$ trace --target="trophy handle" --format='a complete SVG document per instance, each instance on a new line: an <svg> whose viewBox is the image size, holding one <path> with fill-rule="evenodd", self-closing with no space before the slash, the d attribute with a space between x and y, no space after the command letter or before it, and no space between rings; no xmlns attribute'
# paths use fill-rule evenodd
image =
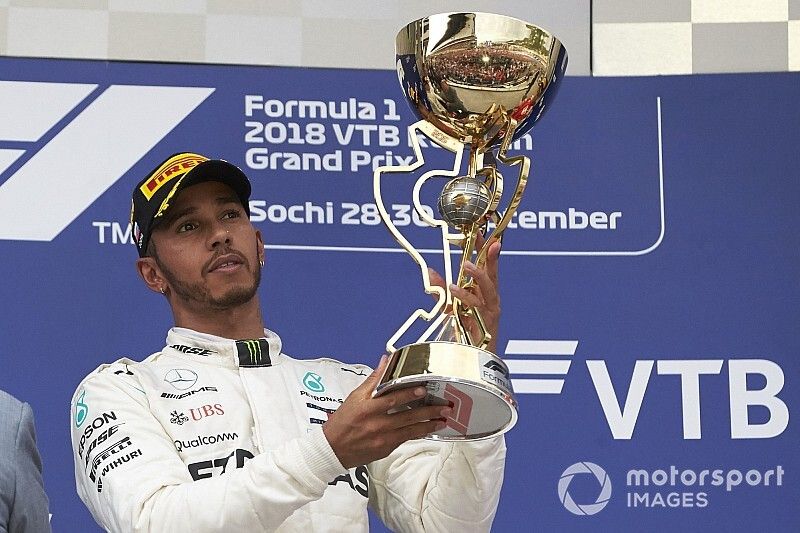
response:
<svg viewBox="0 0 800 533"><path fill-rule="evenodd" d="M461 165L464 149L464 145L423 119L407 127L410 141L416 160L409 165L391 166L383 166L376 168L373 174L373 190L376 205L382 221L395 239L420 267L424 287L426 294L436 294L438 298L430 312L418 307L386 342L386 349L391 353L396 351L394 344L410 327L419 318L429 321L439 314L438 318L427 328L422 337L429 336L447 316L439 312L447 305L452 303L449 291L431 283L427 263L419 251L405 238L392 221L382 197L381 184L383 174L392 173L408 173L424 165L424 159L416 132L420 132L440 146L456 154L453 169L449 171L433 170L422 175L415 184L414 207L419 217L433 227L438 227L442 230L444 246L445 279L448 286L452 279L450 262L447 226L445 222L433 220L422 210L418 195L418 191L424 181L435 175L453 177L458 175Z"/></svg>
<svg viewBox="0 0 800 533"><path fill-rule="evenodd" d="M488 249L493 242L502 240L503 233L510 222L520 202L528 181L530 169L530 158L524 155L520 155L509 157L506 154L511 142L518 123L515 119L510 117L508 127L497 155L497 159L509 166L520 166L516 187L510 202L500 219L496 224L495 229L486 241L478 254L476 265L480 268L485 264ZM502 177L500 177L500 191L502 194ZM493 200L499 201L497 194Z"/></svg>
<svg viewBox="0 0 800 533"><path fill-rule="evenodd" d="M509 166L520 166L516 187L510 202L503 214L496 222L496 228L477 252L475 263L478 268L484 267L488 254L488 250L493 243L502 241L503 234L517 209L528 181L531 159L523 155L510 157L506 155L518 123L515 119L509 118L505 134L496 158ZM472 308L463 308L459 299L453 299L453 307L458 333L471 345L486 350L492 339L479 310ZM488 212L497 216L496 211L503 193L503 178L493 165L477 168L482 162L482 156L474 151L470 155L470 173L476 176L485 176L486 184L493 192ZM470 231L463 232L468 237L464 240L462 259L456 284L467 289L475 285L475 280L465 281L464 268L466 260L471 257L476 238L477 227L473 226ZM474 340L463 322L466 317L472 318L477 324L479 336Z"/></svg>

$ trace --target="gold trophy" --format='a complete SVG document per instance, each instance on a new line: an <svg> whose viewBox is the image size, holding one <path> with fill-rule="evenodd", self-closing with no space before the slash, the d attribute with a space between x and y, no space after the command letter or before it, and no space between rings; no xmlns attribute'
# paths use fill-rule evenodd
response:
<svg viewBox="0 0 800 533"><path fill-rule="evenodd" d="M446 13L415 20L400 31L396 39L397 70L404 93L420 120L407 128L416 159L412 165L379 167L374 172L374 195L381 218L394 237L420 267L426 293L439 297L432 310L416 309L386 344L391 358L374 394L381 395L404 387L426 386L428 395L420 401L430 404L455 405L445 427L426 438L445 441L478 440L507 432L517 421L517 407L507 366L497 355L487 350L491 337L478 310L466 307L446 289L454 281L451 255L461 253L454 283L467 289L475 282L465 273L464 264L469 260L482 268L491 244L500 240L520 201L528 179L530 162L529 157L506 155L512 141L526 133L540 117L550 103L566 70L567 54L559 40L545 30L515 18L487 13ZM415 214L430 227L441 229L445 287L432 286L424 257L397 229L383 201L382 187L392 173L410 173L425 164L417 133L456 155L452 170L435 169L424 173L414 184L412 195ZM428 178L449 178L438 200L439 219L434 218L421 206L420 191ZM416 342L396 349L395 344L419 318L431 322ZM519 169L515 189L504 194L503 179L496 162ZM466 175L460 175L464 147L470 147ZM464 322L472 320L479 334L473 335ZM479 232L485 236L482 246L476 250Z"/></svg>

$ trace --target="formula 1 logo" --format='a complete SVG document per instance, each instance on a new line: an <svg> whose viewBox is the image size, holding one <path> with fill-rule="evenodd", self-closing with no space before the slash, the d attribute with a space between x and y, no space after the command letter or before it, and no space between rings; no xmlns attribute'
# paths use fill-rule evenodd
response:
<svg viewBox="0 0 800 533"><path fill-rule="evenodd" d="M0 81L0 143L13 143L14 149L0 149L0 240L51 241L196 108L214 92L215 88L112 85L105 87L95 84Z"/></svg>

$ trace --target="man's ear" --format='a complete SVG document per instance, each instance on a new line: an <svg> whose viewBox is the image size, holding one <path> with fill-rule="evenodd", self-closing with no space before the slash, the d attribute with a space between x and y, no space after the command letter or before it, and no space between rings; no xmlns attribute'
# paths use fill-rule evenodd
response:
<svg viewBox="0 0 800 533"><path fill-rule="evenodd" d="M265 252L263 239L260 230L256 230L256 235L258 250L257 248L258 258L262 265L265 261Z"/></svg>
<svg viewBox="0 0 800 533"><path fill-rule="evenodd" d="M136 267L139 274L145 283L147 287L157 293L166 294L169 288L166 280L153 257L143 257L136 260Z"/></svg>

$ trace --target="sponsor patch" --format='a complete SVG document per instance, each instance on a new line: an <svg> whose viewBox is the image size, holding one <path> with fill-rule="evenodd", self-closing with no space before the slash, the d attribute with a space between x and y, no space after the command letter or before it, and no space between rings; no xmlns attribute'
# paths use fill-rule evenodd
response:
<svg viewBox="0 0 800 533"><path fill-rule="evenodd" d="M178 453L189 448L195 448L227 441L234 441L238 439L238 434L234 432L235 433L222 433L215 435L198 436L194 438L186 440L175 440L174 444Z"/></svg>
<svg viewBox="0 0 800 533"><path fill-rule="evenodd" d="M314 372L307 372L304 377L302 381L304 386L310 391L316 393L320 393L325 391L325 387L322 382L322 377Z"/></svg>
<svg viewBox="0 0 800 533"><path fill-rule="evenodd" d="M190 419L183 413L176 410L173 410L170 414L170 423L178 425L182 425Z"/></svg>
<svg viewBox="0 0 800 533"><path fill-rule="evenodd" d="M183 353L203 356L207 356L217 352L212 350L198 347L184 345L178 344L174 344L169 347Z"/></svg>
<svg viewBox="0 0 800 533"><path fill-rule="evenodd" d="M184 393L178 394L164 392L161 395L162 398L173 399L182 399L193 395L198 393L205 392L217 392L217 387L207 386L194 390L188 391Z"/></svg>
<svg viewBox="0 0 800 533"><path fill-rule="evenodd" d="M192 463L187 465L190 474L195 481L219 475L224 475L228 467L235 468L242 468L247 460L255 457L250 451L242 449L236 449L229 454L220 458Z"/></svg>
<svg viewBox="0 0 800 533"><path fill-rule="evenodd" d="M164 380L178 390L185 390L190 388L197 382L198 376L194 371L187 369L171 369L165 375Z"/></svg>
<svg viewBox="0 0 800 533"><path fill-rule="evenodd" d="M74 417L76 428L80 428L85 421L88 415L88 406L84 403L85 393L84 389L80 394L76 400L75 415Z"/></svg>
<svg viewBox="0 0 800 533"><path fill-rule="evenodd" d="M237 352L240 367L264 367L271 366L271 360L269 356L269 345L266 339L253 339L251 340L242 340L236 341Z"/></svg>
<svg viewBox="0 0 800 533"><path fill-rule="evenodd" d="M184 174L199 164L208 160L207 158L194 154L182 154L168 160L154 173L152 177L141 186L140 190L147 200L151 199L159 189L173 179Z"/></svg>

